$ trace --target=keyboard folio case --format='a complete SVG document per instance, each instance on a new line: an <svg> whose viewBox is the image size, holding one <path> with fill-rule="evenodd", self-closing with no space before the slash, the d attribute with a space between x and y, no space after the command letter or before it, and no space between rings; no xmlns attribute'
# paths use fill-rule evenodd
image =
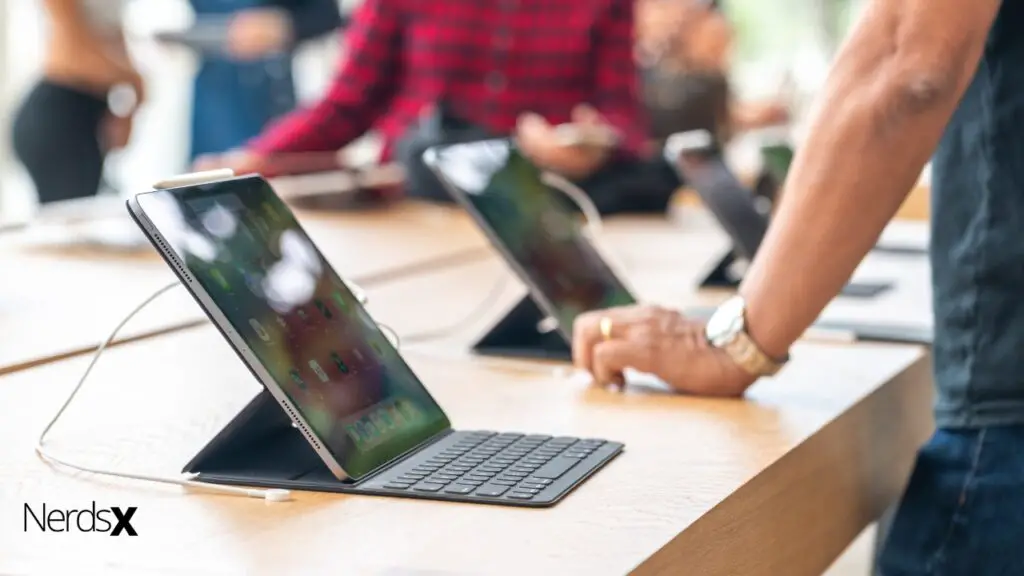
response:
<svg viewBox="0 0 1024 576"><path fill-rule="evenodd" d="M433 438L427 444L358 481L337 480L321 460L270 393L265 388L185 466L183 472L197 475L194 480L216 484L309 491L428 499L433 500L541 508L553 506L623 451L623 444L601 440L481 431L450 431ZM488 475L486 469L504 456L506 461ZM460 469L446 481L437 479L456 468Z"/></svg>

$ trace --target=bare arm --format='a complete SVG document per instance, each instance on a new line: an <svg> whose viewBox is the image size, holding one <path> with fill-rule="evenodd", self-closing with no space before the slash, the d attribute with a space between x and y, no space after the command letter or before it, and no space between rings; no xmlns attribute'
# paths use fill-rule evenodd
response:
<svg viewBox="0 0 1024 576"><path fill-rule="evenodd" d="M977 67L989 29L999 9L1001 0L873 0L838 57L827 82L807 139L801 146L787 181L785 194L764 241L740 289L747 301L747 321L752 338L768 353L781 357L837 294L875 242L917 180Z"/></svg>
<svg viewBox="0 0 1024 576"><path fill-rule="evenodd" d="M56 34L77 39L88 38L93 36L80 5L80 0L44 0L44 5L50 21L54 28Z"/></svg>
<svg viewBox="0 0 1024 576"><path fill-rule="evenodd" d="M111 87L123 83L131 85L136 93L137 102L144 100L144 86L141 78L134 68L128 56L123 35L100 34L93 28L82 9L80 0L43 0L52 29L45 65L45 72L48 77L88 89L99 95L105 95Z"/></svg>

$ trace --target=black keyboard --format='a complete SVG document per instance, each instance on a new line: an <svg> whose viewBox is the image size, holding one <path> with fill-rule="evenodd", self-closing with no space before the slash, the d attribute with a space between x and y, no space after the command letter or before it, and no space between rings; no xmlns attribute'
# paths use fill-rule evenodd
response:
<svg viewBox="0 0 1024 576"><path fill-rule="evenodd" d="M551 506L623 450L623 444L597 439L475 431L452 433L371 478L358 483L355 492L469 502L532 506Z"/></svg>

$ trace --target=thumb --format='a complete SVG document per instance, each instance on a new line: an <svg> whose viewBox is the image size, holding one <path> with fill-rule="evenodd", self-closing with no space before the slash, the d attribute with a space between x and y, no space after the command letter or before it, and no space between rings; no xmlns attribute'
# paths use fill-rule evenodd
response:
<svg viewBox="0 0 1024 576"><path fill-rule="evenodd" d="M548 123L541 115L531 112L527 112L520 115L517 120L517 129L520 131L532 132L541 131L549 127Z"/></svg>
<svg viewBox="0 0 1024 576"><path fill-rule="evenodd" d="M520 144L529 148L541 145L546 138L547 133L550 129L550 126L544 118L537 114L533 113L524 113L517 119L516 136Z"/></svg>
<svg viewBox="0 0 1024 576"><path fill-rule="evenodd" d="M578 104L573 110L571 116L574 123L586 125L592 125L600 123L601 120L600 115L597 110L588 104Z"/></svg>

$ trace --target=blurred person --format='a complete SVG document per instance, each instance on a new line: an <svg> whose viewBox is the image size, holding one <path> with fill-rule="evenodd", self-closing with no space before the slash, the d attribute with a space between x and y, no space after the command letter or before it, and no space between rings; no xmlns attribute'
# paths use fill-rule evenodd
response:
<svg viewBox="0 0 1024 576"><path fill-rule="evenodd" d="M406 192L415 196L450 202L443 188L421 164L420 153L426 146L451 140L506 136L514 132L523 151L542 167L577 181L603 212L638 209L663 210L678 183L671 170L649 150L633 55L634 0L513 0L509 1L447 0L420 3L413 0L364 0L353 16L347 32L346 51L331 88L319 103L283 118L250 143L242 152L198 161L199 169L228 165L237 171L271 173L282 168L283 158L318 153L330 164L336 152L373 127L383 138L382 159L400 161L408 170ZM565 145L556 138L555 124L574 123L593 130L609 130L618 135L618 146Z"/></svg>
<svg viewBox="0 0 1024 576"><path fill-rule="evenodd" d="M717 0L637 0L637 57L644 79L644 101L649 110L651 135L660 142L675 132L703 129L717 135L720 141L725 142L736 133L788 122L788 111L780 102L741 102L733 99L728 79L729 58L733 43L733 30Z"/></svg>
<svg viewBox="0 0 1024 576"><path fill-rule="evenodd" d="M42 77L29 91L14 116L12 127L12 148L34 182L40 204L95 195L101 188L104 160L109 152L124 147L130 139L134 112L143 97L143 81L129 58L121 25L123 0L44 0L50 35L47 44ZM114 90L122 86L128 89L130 104L111 107Z"/></svg>
<svg viewBox="0 0 1024 576"><path fill-rule="evenodd" d="M190 162L203 155L222 153L239 147L258 134L273 120L294 110L297 106L293 69L293 55L301 44L338 29L344 24L337 0L191 0L199 27L207 20L223 24L222 50L200 50L200 67L194 82L190 155Z"/></svg>
<svg viewBox="0 0 1024 576"><path fill-rule="evenodd" d="M933 361L936 430L920 451L879 556L878 572L883 575L985 576L1024 574L1024 450L1024 241L1024 162L1020 153L1024 137L1024 66L1024 3L995 0L872 0L842 48L817 103L806 142L798 150L775 218L735 297L718 309L707 323L686 318L672 310L640 305L581 315L574 328L575 364L591 372L597 384L621 384L624 367L655 374L680 392L739 397L762 375L774 374L789 358L789 349L843 287L916 183L927 161L932 157L931 253L934 322Z"/></svg>

